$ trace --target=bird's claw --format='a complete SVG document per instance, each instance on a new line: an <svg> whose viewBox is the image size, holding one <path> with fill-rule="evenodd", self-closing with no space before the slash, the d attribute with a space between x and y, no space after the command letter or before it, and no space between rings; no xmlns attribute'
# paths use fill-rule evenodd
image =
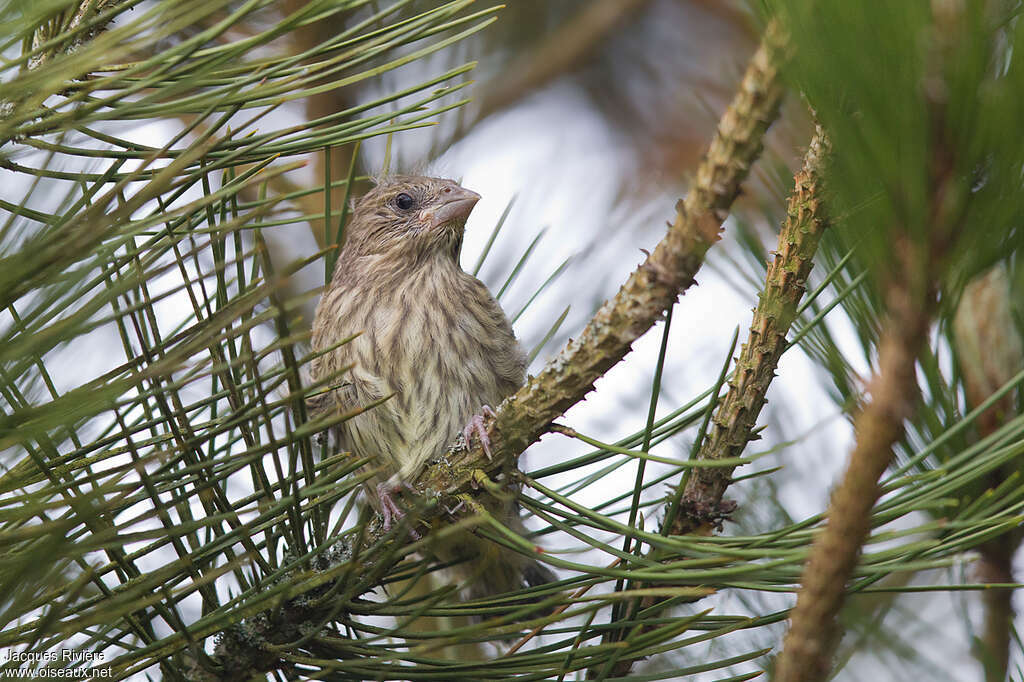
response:
<svg viewBox="0 0 1024 682"><path fill-rule="evenodd" d="M393 494L401 492L403 489L412 490L411 486L404 482L398 484L387 482L377 483L376 492L379 501L383 527L385 532L390 531L395 522L399 521L405 516L405 512L397 505ZM420 535L414 528L410 528L410 536L415 540L421 539Z"/></svg>
<svg viewBox="0 0 1024 682"><path fill-rule="evenodd" d="M476 414L472 416L462 432L467 448L470 447L471 437L475 433L480 443L488 462L492 460L491 442L485 426L484 416L496 418L496 414L489 405L483 405L480 414Z"/></svg>

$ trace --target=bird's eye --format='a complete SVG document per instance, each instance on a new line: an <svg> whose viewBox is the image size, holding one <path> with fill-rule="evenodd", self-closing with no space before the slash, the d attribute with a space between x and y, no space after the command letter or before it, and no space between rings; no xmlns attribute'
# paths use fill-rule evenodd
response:
<svg viewBox="0 0 1024 682"><path fill-rule="evenodd" d="M408 194L402 193L397 195L395 202L398 208L404 210L412 209L416 201Z"/></svg>

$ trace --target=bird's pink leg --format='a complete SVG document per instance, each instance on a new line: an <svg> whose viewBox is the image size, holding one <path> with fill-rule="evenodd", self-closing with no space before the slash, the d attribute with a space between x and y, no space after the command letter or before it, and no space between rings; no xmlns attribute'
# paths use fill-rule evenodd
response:
<svg viewBox="0 0 1024 682"><path fill-rule="evenodd" d="M475 433L479 440L485 455L489 462L492 458L491 445L490 439L487 433L484 418L485 415L496 419L496 415L491 407L483 404L480 414L473 415L463 430L463 435L467 448L470 447L471 437Z"/></svg>
<svg viewBox="0 0 1024 682"><path fill-rule="evenodd" d="M384 531L389 531L394 523L398 521L405 516L405 512L399 507L395 501L394 494L401 491L404 488L409 488L408 484L397 484L389 482L377 483L376 490L376 494L380 503L380 511L382 518ZM418 540L422 538L415 529L410 528L410 534L414 540Z"/></svg>

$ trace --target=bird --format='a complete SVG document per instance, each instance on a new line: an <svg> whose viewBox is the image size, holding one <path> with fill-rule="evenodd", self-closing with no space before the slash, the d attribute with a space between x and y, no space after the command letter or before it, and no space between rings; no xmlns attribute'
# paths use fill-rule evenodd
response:
<svg viewBox="0 0 1024 682"><path fill-rule="evenodd" d="M444 453L461 433L467 445L476 436L488 457L491 453L483 417L525 383L526 358L506 315L485 284L459 266L466 220L481 196L450 179L396 174L380 180L354 206L331 278L317 306L312 331L311 379L318 382L337 375L333 386L307 401L312 415L356 412L363 406L378 404L349 418L333 429L333 438L341 448L370 459L373 475L364 486L367 497L387 528L404 513L395 500L433 458ZM427 544L438 560L455 563L451 570L471 598L483 598L553 581L554 573L535 558L522 555L466 530ZM484 508L513 531L525 533L518 502L511 496L486 500Z"/></svg>

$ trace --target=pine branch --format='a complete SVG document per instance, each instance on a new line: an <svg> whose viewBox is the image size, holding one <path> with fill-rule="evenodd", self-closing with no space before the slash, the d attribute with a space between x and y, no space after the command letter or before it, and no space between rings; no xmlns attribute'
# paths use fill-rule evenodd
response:
<svg viewBox="0 0 1024 682"><path fill-rule="evenodd" d="M734 100L723 115L707 153L697 170L694 186L684 200L678 201L676 218L663 239L626 281L614 298L600 308L577 339L571 340L561 353L519 391L501 404L487 425L494 459L489 461L480 448L456 447L430 463L413 484L418 491L435 495L450 495L471 490L478 470L495 474L549 430L551 423L593 389L593 383L631 351L631 345L661 318L666 310L692 283L708 249L719 239L721 226L748 170L761 151L764 132L777 115L783 89L778 70L778 54L783 48L783 37L774 23L770 25L761 46L753 57Z"/></svg>
<svg viewBox="0 0 1024 682"><path fill-rule="evenodd" d="M794 177L795 185L788 201L787 215L780 230L776 257L768 266L765 285L754 313L747 342L743 346L726 396L720 403L713 419L715 428L698 451L697 459L716 460L739 457L753 435L755 425L780 359L787 346L786 337L794 320L821 236L827 224L821 204L821 169L828 152L828 141L818 126L805 155L801 170ZM730 501L722 501L735 467L696 467L671 495L661 532L666 535L709 534L736 506ZM610 673L617 677L628 675L635 660L626 658L615 665ZM636 601L622 620L630 620L638 610L655 606L655 599Z"/></svg>
<svg viewBox="0 0 1024 682"><path fill-rule="evenodd" d="M893 446L903 433L903 422L910 414L917 392L915 371L917 355L926 341L928 328L935 302L935 286L912 286L909 279L899 278L890 286L887 297L889 316L880 341L879 368L870 386L872 399L854 422L856 443L847 472L832 498L826 528L813 543L795 608L791 614L791 625L777 664L776 679L785 682L824 680L831 666L831 654L838 641L838 629L834 619L844 599L847 580L852 574L870 530L871 510L880 493L878 480L891 462ZM933 265L920 248L904 239L901 262L918 281L933 281Z"/></svg>
<svg viewBox="0 0 1024 682"><path fill-rule="evenodd" d="M790 615L791 625L776 663L775 679L781 682L810 682L827 678L841 633L836 618L846 596L847 584L858 562L871 529L871 510L881 494L879 480L892 460L892 448L904 433L904 421L912 416L918 389L916 371L918 355L927 343L929 327L937 305L937 290L947 255L964 218L969 197L957 169L957 145L946 126L946 99L937 87L925 94L929 112L928 209L922 225L902 222L892 226L892 254L884 294L884 315L878 347L878 368L867 390L871 397L854 421L855 444L846 473L834 492L828 509L826 526L812 544L795 606ZM954 7L935 14L936 26L948 39L961 18ZM942 79L943 53L931 63L935 79Z"/></svg>
<svg viewBox="0 0 1024 682"><path fill-rule="evenodd" d="M324 650L310 641L330 622L346 614L352 600L362 592L371 589L411 548L403 548L399 542L391 541L378 522L374 522L366 534L351 538L317 559L313 571L294 572L279 583L282 591L262 600L265 610L220 633L213 657L208 657L199 650L186 654L186 678L192 682L242 682L260 674L283 668L287 665L283 655L304 645L326 658L342 658L343 653ZM355 547L365 547L362 555L353 552ZM403 532L400 527L391 532Z"/></svg>
<svg viewBox="0 0 1024 682"><path fill-rule="evenodd" d="M697 459L718 460L739 457L750 440L782 354L787 347L786 337L794 321L826 222L821 203L820 169L828 150L827 138L819 127L811 141L801 169L794 177L795 186L789 198L786 218L780 230L775 258L768 266L765 285L754 313L748 338L737 361L729 389L714 415L714 429L698 451ZM681 535L701 531L708 531L735 507L733 503L723 503L723 496L731 480L734 467L707 467L694 469L692 475L674 493L663 523L663 534Z"/></svg>

